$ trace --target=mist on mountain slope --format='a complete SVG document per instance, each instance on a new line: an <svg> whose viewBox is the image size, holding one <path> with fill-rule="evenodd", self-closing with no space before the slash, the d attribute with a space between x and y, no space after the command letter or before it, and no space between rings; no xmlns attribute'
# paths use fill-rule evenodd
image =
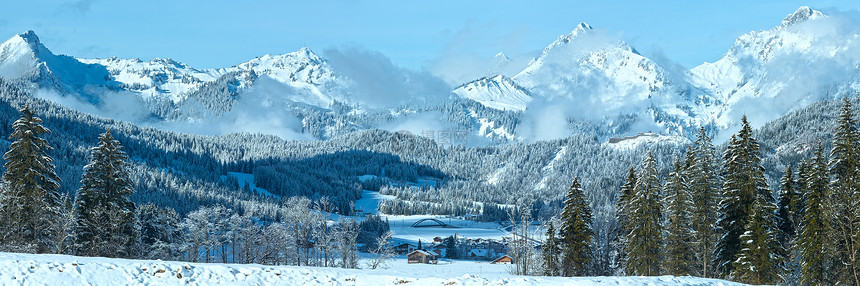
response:
<svg viewBox="0 0 860 286"><path fill-rule="evenodd" d="M337 123L347 131L374 128L420 133L427 130L470 127L470 135L484 136L487 118L497 126L505 125L517 140L534 141L565 137L578 133L600 133L599 138L651 131L661 133L688 135L700 126L710 127L715 134L730 134L743 114L757 126L795 109L823 99L845 96L860 90L859 22L856 14L825 15L803 6L773 29L743 34L721 60L685 70L660 54L643 56L616 35L580 23L572 33L550 44L538 58L512 77L484 78L474 81L476 101L498 113L489 115L466 105L444 105L470 94L451 95L451 78L477 73L478 68L512 74L510 58L503 54L471 62L464 46L477 42L494 43L502 39L516 40L516 33L490 40L468 39L480 33L479 29L461 31L442 54L452 60L420 70L399 67L380 52L360 47L333 48L325 51L325 60L306 49L283 55L267 55L227 69L198 70L170 60L76 59L86 64L65 64L73 57L63 56L67 61L57 61L31 31L6 41L18 49L2 58L4 70L24 66L35 74L20 77L41 89L36 95L92 114L178 131L211 135L238 132L260 132L300 140L329 137L342 133L319 135L319 129ZM227 83L216 96L227 100L197 103L186 95L207 84L224 78ZM309 132L308 116L317 128ZM90 79L80 84L78 78ZM345 105L331 105L336 101Z"/></svg>
<svg viewBox="0 0 860 286"><path fill-rule="evenodd" d="M776 49L769 59L761 64L762 73L766 75L762 81L760 94L765 96L748 96L737 101L729 117L738 118L745 114L756 127L775 119L798 107L807 105L820 100L850 95L860 90L860 78L857 71L860 66L860 20L844 14L836 14L812 21L804 21L784 28L781 32L789 36L797 37L791 46ZM743 62L752 59L739 59Z"/></svg>

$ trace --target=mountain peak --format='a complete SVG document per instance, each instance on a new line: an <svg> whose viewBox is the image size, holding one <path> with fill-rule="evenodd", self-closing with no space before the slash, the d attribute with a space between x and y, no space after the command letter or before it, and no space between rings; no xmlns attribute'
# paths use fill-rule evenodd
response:
<svg viewBox="0 0 860 286"><path fill-rule="evenodd" d="M804 21L817 19L825 17L824 14L807 6L802 6L793 13L784 18L781 24L781 27L786 27Z"/></svg>
<svg viewBox="0 0 860 286"><path fill-rule="evenodd" d="M311 61L318 62L322 61L322 58L311 50L310 48L306 47L302 47L298 52L297 50L297 54L306 58L310 59Z"/></svg>
<svg viewBox="0 0 860 286"><path fill-rule="evenodd" d="M2 44L8 49L13 46L17 46L19 50L24 51L36 52L41 44L38 36L31 29L23 33L18 34L10 38Z"/></svg>
<svg viewBox="0 0 860 286"><path fill-rule="evenodd" d="M585 22L580 22L576 27L573 32L575 33L577 32L581 32L588 31L593 29L590 25Z"/></svg>
<svg viewBox="0 0 860 286"><path fill-rule="evenodd" d="M580 22L574 29L574 30L567 35L562 35L554 42L545 48L543 52L542 51L542 56L544 56L552 49L556 47L564 45L571 42L574 39L581 35L592 31L594 29L590 25L584 22Z"/></svg>
<svg viewBox="0 0 860 286"><path fill-rule="evenodd" d="M571 39L576 37L582 34L593 30L593 29L590 25L585 22L580 22L574 29L572 32L565 36L561 36L560 39L561 40L563 39L564 42L569 42Z"/></svg>
<svg viewBox="0 0 860 286"><path fill-rule="evenodd" d="M17 35L27 43L34 46L40 43L40 42L39 38L33 30L29 30L25 32Z"/></svg>

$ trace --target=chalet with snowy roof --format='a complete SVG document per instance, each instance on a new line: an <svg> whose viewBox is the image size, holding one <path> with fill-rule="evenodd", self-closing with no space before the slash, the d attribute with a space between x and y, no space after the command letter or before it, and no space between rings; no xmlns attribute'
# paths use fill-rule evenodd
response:
<svg viewBox="0 0 860 286"><path fill-rule="evenodd" d="M421 263L422 264L435 264L438 262L436 254L423 250L415 250L407 254L409 264Z"/></svg>
<svg viewBox="0 0 860 286"><path fill-rule="evenodd" d="M412 244L406 243L404 243L406 242L395 245L392 249L397 255L402 255L407 254L414 251L415 250L417 250L417 246Z"/></svg>
<svg viewBox="0 0 860 286"><path fill-rule="evenodd" d="M486 248L472 248L468 256L472 259L482 259L489 260L490 250Z"/></svg>
<svg viewBox="0 0 860 286"><path fill-rule="evenodd" d="M512 264L514 263L513 260L510 256L506 255L505 255L496 259L491 262L493 264Z"/></svg>

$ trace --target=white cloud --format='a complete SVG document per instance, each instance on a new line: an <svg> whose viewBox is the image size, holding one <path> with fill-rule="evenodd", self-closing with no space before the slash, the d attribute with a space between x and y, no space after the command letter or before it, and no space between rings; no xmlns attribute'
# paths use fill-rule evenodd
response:
<svg viewBox="0 0 860 286"><path fill-rule="evenodd" d="M451 87L437 77L425 71L418 71L397 66L391 62L389 58L379 52L357 47L346 47L335 49L329 49L324 51L326 59L337 72L350 80L351 84L347 90L342 91L351 102L375 108L387 108L408 104L425 104L434 103L446 99L450 96Z"/></svg>

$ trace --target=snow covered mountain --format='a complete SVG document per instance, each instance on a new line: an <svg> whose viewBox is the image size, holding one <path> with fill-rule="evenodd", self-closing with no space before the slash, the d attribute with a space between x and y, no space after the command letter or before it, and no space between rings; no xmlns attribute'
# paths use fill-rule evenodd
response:
<svg viewBox="0 0 860 286"><path fill-rule="evenodd" d="M402 101L414 101L410 106L397 106L398 110L372 107L373 103L357 95L362 88L372 91L334 69L327 61L307 48L280 55L265 55L231 67L215 69L198 69L174 60L157 58L149 61L111 57L106 59L86 59L54 54L42 44L33 30L12 37L0 45L0 77L15 82L19 82L37 91L36 95L88 113L166 129L203 134L223 134L235 132L259 132L278 135L287 138L312 138L323 139L360 129L385 128L389 123L429 111L438 112L441 106L430 107L418 105L430 101L419 98L407 98ZM405 87L412 78L405 76L388 81L402 81ZM476 121L467 124L470 130L478 131L480 124ZM404 97L414 97L424 91L405 91ZM435 114L435 120L450 116ZM380 85L376 90L392 87ZM421 84L411 84L418 90ZM423 130L409 130L417 134ZM449 93L446 86L442 93Z"/></svg>
<svg viewBox="0 0 860 286"><path fill-rule="evenodd" d="M822 99L838 97L853 93L859 88L860 56L857 52L859 35L856 24L841 18L832 18L808 7L802 7L782 20L780 25L768 30L751 32L739 37L729 51L716 62L703 64L689 70L690 83L713 95L721 105L714 115L715 123L724 127L731 125L742 114L748 114L754 122L763 123L777 118L787 112Z"/></svg>
<svg viewBox="0 0 860 286"><path fill-rule="evenodd" d="M260 76L266 76L295 88L308 90L316 98L292 98L295 100L318 106L328 107L334 100L334 96L325 94L320 90L337 80L331 69L323 59L305 47L296 52L279 55L266 55L232 67L219 69L197 69L171 59L163 59L157 58L150 61L142 61L138 59L122 59L114 57L103 59L86 59L54 54L41 43L37 35L32 30L15 36L0 44L0 76L10 80L19 79L27 79L41 87L56 87L62 92L75 93L95 99L105 89L130 91L140 95L145 99L154 100L169 99L175 103L183 102L191 92L201 87L204 83L213 81L224 76L232 76L240 82L237 87L242 88L249 86Z"/></svg>
<svg viewBox="0 0 860 286"><path fill-rule="evenodd" d="M499 141L560 138L576 133L594 133L604 139L646 132L690 136L702 125L713 134L736 127L738 119L745 113L756 126L821 99L843 96L860 89L860 25L803 6L772 29L743 34L720 60L680 72L670 71L620 39L583 23L551 43L521 71L513 76L496 75L477 79L453 88L420 79L421 75L387 71L388 65L361 60L337 66L306 48L280 55L266 55L227 68L199 69L168 59L84 59L52 54L32 31L19 34L0 44L0 77L21 82L40 91L36 95L86 112L172 130L210 134L238 132L263 132L289 138L327 138L363 129L408 130L412 132L466 130L473 136ZM493 60L497 68L510 64L510 59L501 52ZM371 53L336 57L374 57ZM371 73L380 74L384 79L364 78ZM130 113L144 113L133 116L117 116Z"/></svg>
<svg viewBox="0 0 860 286"><path fill-rule="evenodd" d="M532 99L527 90L520 86L511 79L503 75L497 75L492 77L485 77L462 85L453 91L454 93L461 96L478 102L487 107L502 110L524 111Z"/></svg>
<svg viewBox="0 0 860 286"><path fill-rule="evenodd" d="M528 66L512 78L498 76L480 79L460 86L453 92L479 102L490 108L524 111L527 118L530 113L547 114L547 106L567 106L560 110L559 118L571 117L588 121L607 121L605 128L615 128L622 133L631 132L627 126L647 121L646 125L656 131L683 134L688 127L700 123L696 120L703 115L704 109L694 101L699 94L692 94L693 90L683 82L673 82L667 71L652 60L642 55L625 42L596 31L586 23L579 23L571 33L561 36L544 49L540 56L531 61ZM640 132L650 130L634 130Z"/></svg>
<svg viewBox="0 0 860 286"><path fill-rule="evenodd" d="M746 114L754 124L761 124L818 100L843 96L860 90L860 53L858 24L851 20L830 17L808 7L802 7L783 19L780 25L769 30L753 32L740 36L730 50L718 61L700 65L681 74L674 74L640 53L624 42L596 31L589 24L581 23L570 34L561 36L551 44L521 72L509 79L502 77L483 78L458 87L454 93L476 100L489 108L523 110L527 119L529 113L543 114L562 105L560 118L588 120L625 134L650 131L686 135L697 126L705 126L714 132L734 128L742 115ZM523 101L524 95L531 96L531 101Z"/></svg>

